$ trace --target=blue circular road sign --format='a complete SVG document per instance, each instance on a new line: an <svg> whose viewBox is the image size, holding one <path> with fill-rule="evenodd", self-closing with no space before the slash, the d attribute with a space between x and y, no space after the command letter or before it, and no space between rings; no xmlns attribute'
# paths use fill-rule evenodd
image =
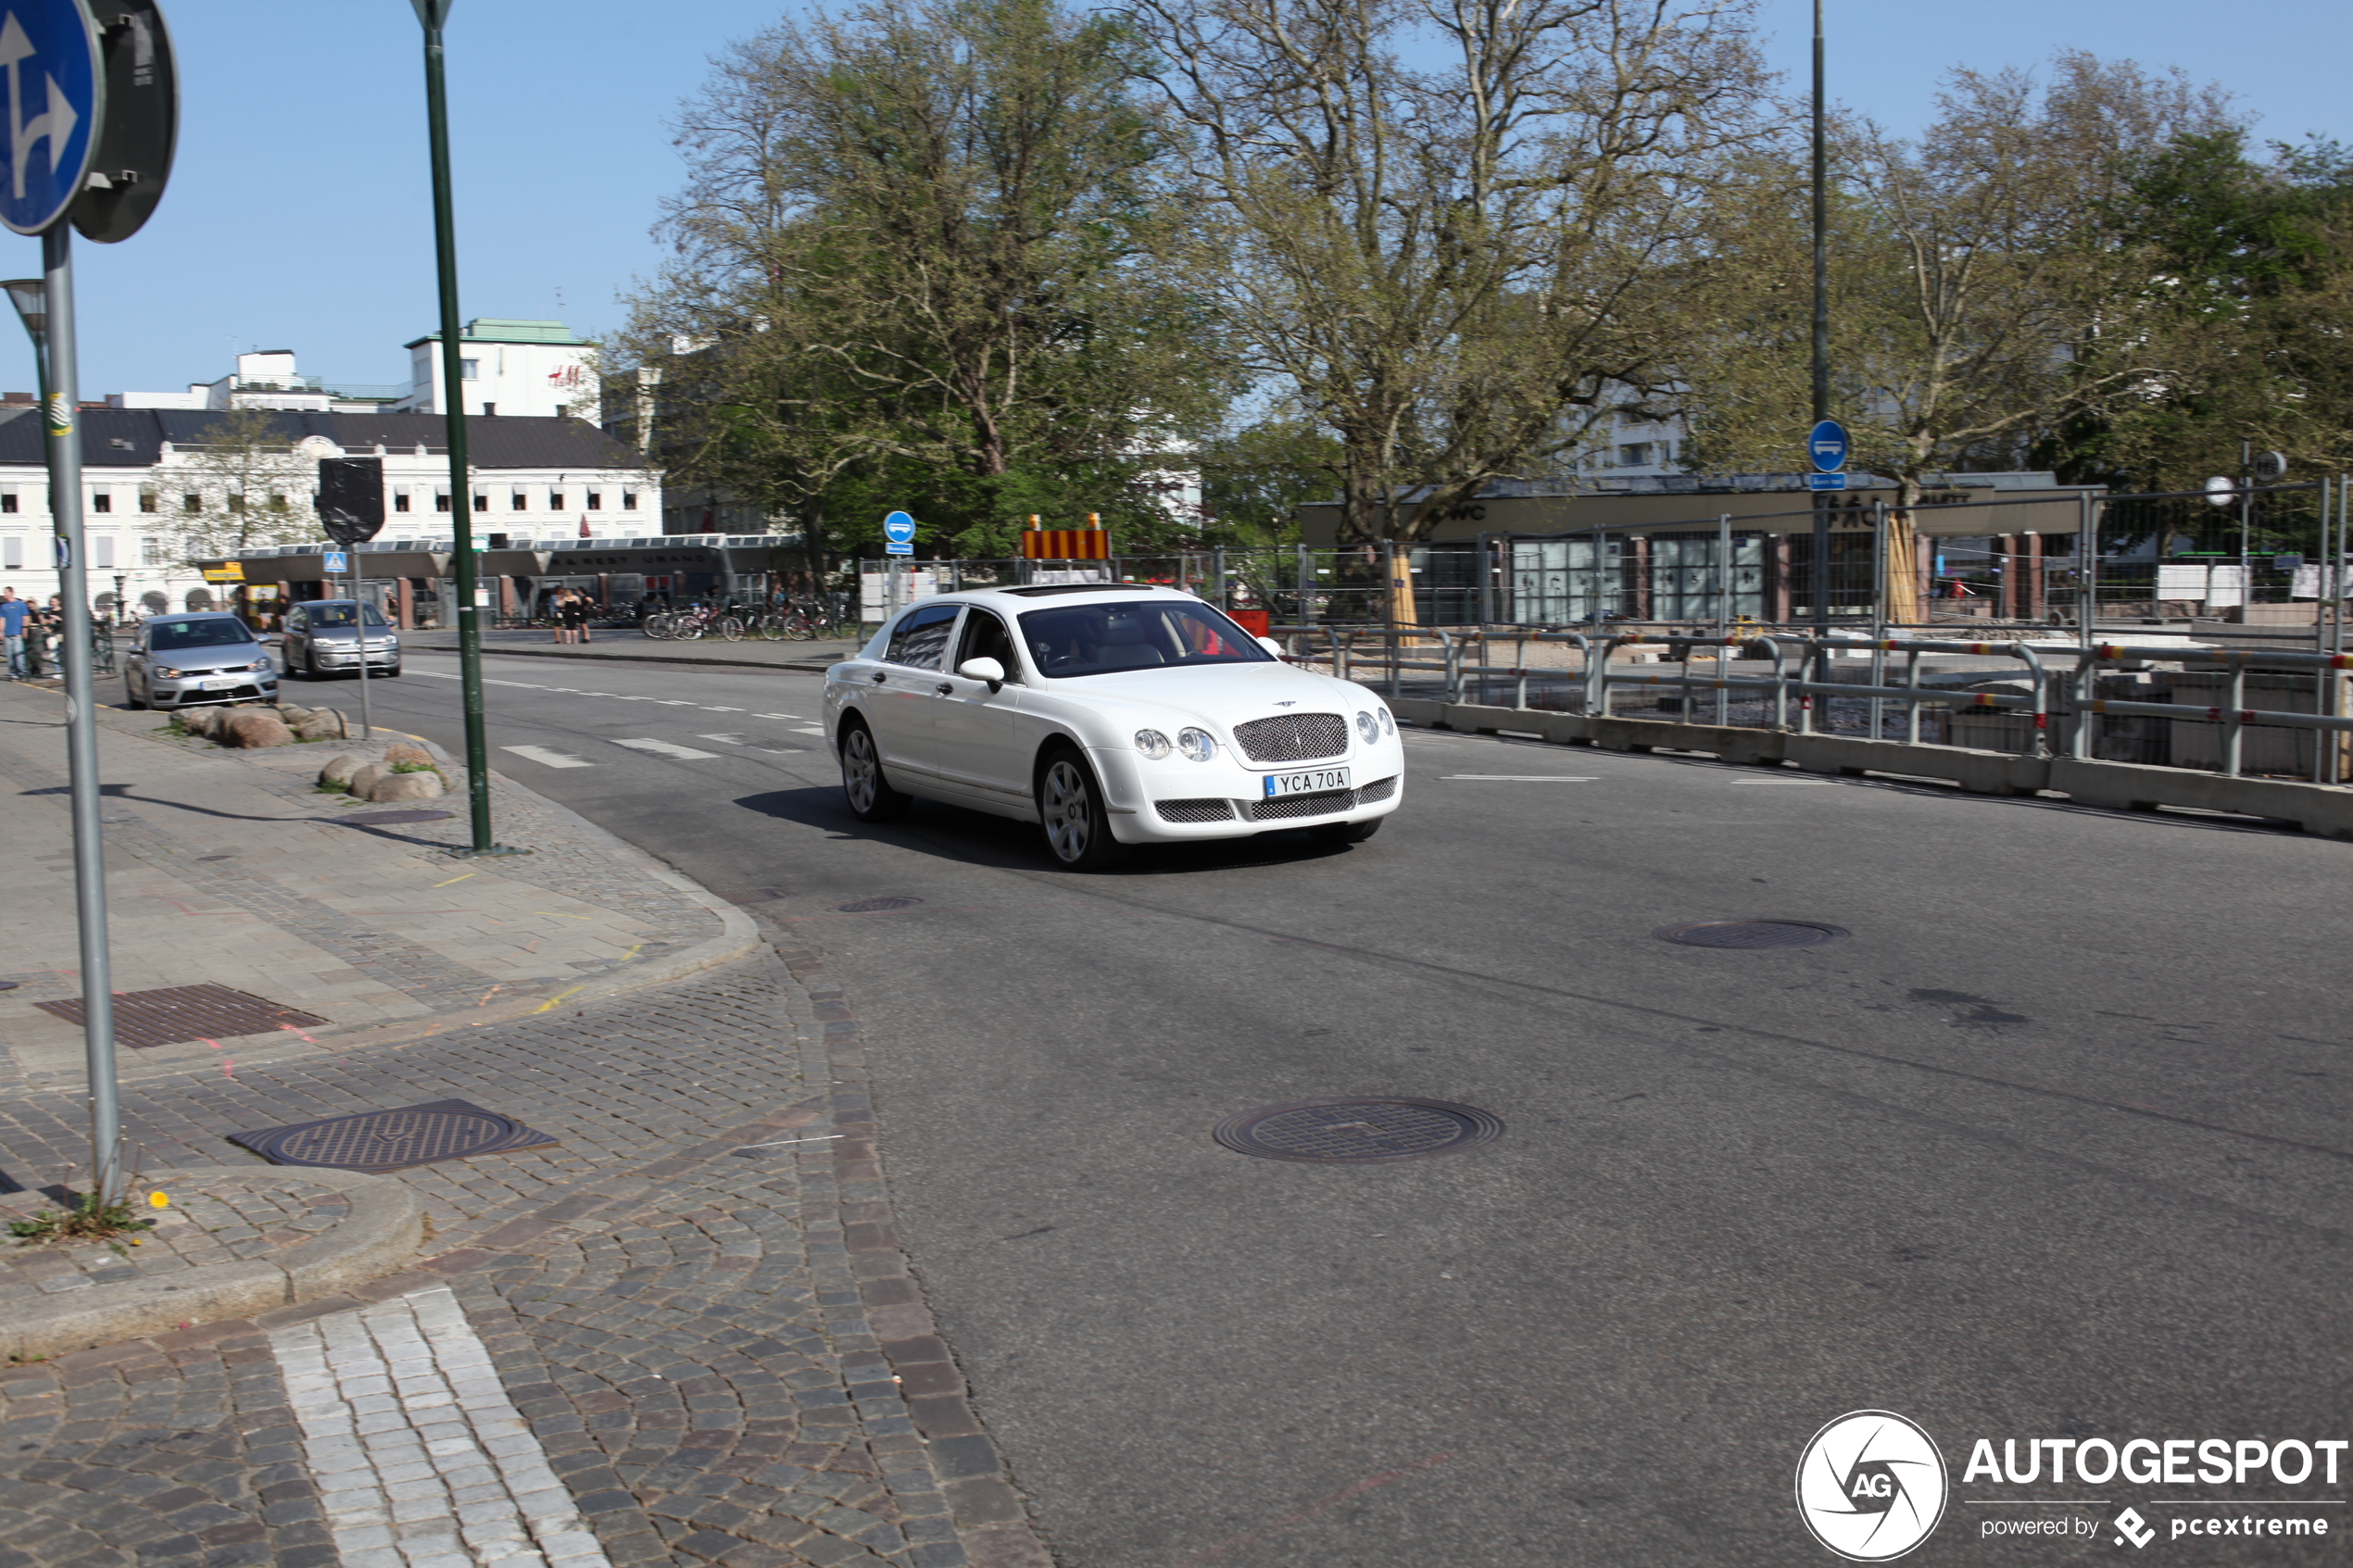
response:
<svg viewBox="0 0 2353 1568"><path fill-rule="evenodd" d="M892 544L905 545L912 543L916 533L916 521L905 511L894 510L886 517L883 526L886 538Z"/></svg>
<svg viewBox="0 0 2353 1568"><path fill-rule="evenodd" d="M0 12L0 223L21 234L37 234L57 224L82 192L104 114L104 85L96 30L85 0L9 0Z"/></svg>
<svg viewBox="0 0 2353 1568"><path fill-rule="evenodd" d="M1821 473L1833 473L1843 470L1849 455L1849 437L1843 427L1835 420L1825 420L1813 426L1807 441L1808 455L1814 469Z"/></svg>

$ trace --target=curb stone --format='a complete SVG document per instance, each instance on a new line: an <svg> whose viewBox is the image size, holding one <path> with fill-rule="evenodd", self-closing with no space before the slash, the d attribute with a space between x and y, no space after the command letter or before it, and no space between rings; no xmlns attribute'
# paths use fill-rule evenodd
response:
<svg viewBox="0 0 2353 1568"><path fill-rule="evenodd" d="M403 1184L359 1173L304 1167L300 1179L346 1192L351 1201L349 1214L327 1231L263 1258L199 1266L180 1272L94 1286L26 1306L0 1328L0 1356L21 1361L91 1348L172 1330L188 1323L244 1318L321 1296L339 1295L404 1267L423 1238L423 1210L414 1193ZM142 1184L161 1188L264 1185L288 1174L273 1167L245 1170L222 1167L166 1170L146 1174Z"/></svg>

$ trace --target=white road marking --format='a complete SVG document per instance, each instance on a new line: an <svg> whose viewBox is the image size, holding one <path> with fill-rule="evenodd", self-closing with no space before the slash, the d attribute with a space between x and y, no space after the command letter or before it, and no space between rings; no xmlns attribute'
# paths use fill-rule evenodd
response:
<svg viewBox="0 0 2353 1568"><path fill-rule="evenodd" d="M757 753L774 756L798 756L806 754L804 748L774 748L752 746L738 734L702 734L698 737L741 747Z"/></svg>
<svg viewBox="0 0 2353 1568"><path fill-rule="evenodd" d="M1459 774L1455 775L1441 775L1441 780L1454 780L1486 782L1599 782L1597 776Z"/></svg>
<svg viewBox="0 0 2353 1568"><path fill-rule="evenodd" d="M799 734L822 736L826 733L822 726L812 726L798 729L794 732Z"/></svg>
<svg viewBox="0 0 2353 1568"><path fill-rule="evenodd" d="M758 713L750 716L763 719L801 722L807 721L800 716L774 713Z"/></svg>
<svg viewBox="0 0 2353 1568"><path fill-rule="evenodd" d="M716 758L719 754L712 753L651 738L614 739L611 744L644 752L674 759L703 759Z"/></svg>
<svg viewBox="0 0 2353 1568"><path fill-rule="evenodd" d="M697 737L732 745L741 745L745 744L740 734L705 734Z"/></svg>
<svg viewBox="0 0 2353 1568"><path fill-rule="evenodd" d="M538 746L502 746L500 749L549 767L558 768L574 768L595 766L590 761L577 757Z"/></svg>
<svg viewBox="0 0 2353 1568"><path fill-rule="evenodd" d="M346 1563L387 1561L547 1564L551 1568L609 1568L609 1560L504 1386L486 1349L446 1286L272 1332L269 1336L336 1553Z"/></svg>
<svg viewBox="0 0 2353 1568"><path fill-rule="evenodd" d="M1840 782L1827 779L1741 779L1733 781L1737 784L1754 785L1801 786L1829 786Z"/></svg>
<svg viewBox="0 0 2353 1568"><path fill-rule="evenodd" d="M411 669L410 673L434 678L456 680L461 679L460 673L418 669Z"/></svg>

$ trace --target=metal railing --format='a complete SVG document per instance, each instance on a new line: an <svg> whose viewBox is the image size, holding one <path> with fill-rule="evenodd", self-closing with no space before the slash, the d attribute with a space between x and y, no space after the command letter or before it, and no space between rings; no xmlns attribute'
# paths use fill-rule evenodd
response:
<svg viewBox="0 0 2353 1568"><path fill-rule="evenodd" d="M2293 771L2323 784L2346 781L2346 743L2320 744L2320 736L2353 734L2342 672L2353 670L2353 654L2101 642L2085 646L2054 642L1869 639L1752 630L1725 636L1648 633L1516 632L1396 625L1367 628L1315 624L1274 627L1293 662L1328 667L1342 679L1365 680L1399 698L1410 676L1451 704L1484 704L1493 683L1508 686L1516 709L1531 711L1530 682L1554 683L1566 703L1551 710L1615 718L1613 693L1622 689L1673 690L1683 694L1686 721L1692 693L1714 693L1717 727L1814 734L1833 700L1864 706L1866 734L1886 739L1883 710L1895 704L1907 745L1950 745L1922 736L1923 711L1963 709L2015 711L2029 721L2026 755L2050 759L2055 722L2072 759L2098 762L2095 727L2109 716L2210 726L2220 736L2213 769L2227 777L2244 777L2249 729L2312 732L2311 759ZM2103 669L2126 664L2167 664L2225 681L2226 698L2219 703L2152 702L2101 696L2097 685ZM2026 692L2000 692L1922 684L1921 659L1934 654L2016 659ZM2246 688L2252 674L2299 675L2314 677L2314 712L2249 708ZM1612 666L1619 648L1656 646L1685 661L1696 650L1718 650L1716 674L1673 673ZM1574 646L1576 665L1530 665L1525 658L1528 644ZM1830 679L1831 662L1841 654L1870 656L1868 680ZM1761 696L1768 716L1762 723L1736 721L1730 700L1735 693ZM1735 651L1764 656L1771 673L1733 674L1719 662ZM1511 661L1496 663L1484 655L1504 642L1515 645ZM1901 681L1889 680L1888 659L1897 654L1905 659ZM1992 671L1964 671L1982 683L2003 678Z"/></svg>

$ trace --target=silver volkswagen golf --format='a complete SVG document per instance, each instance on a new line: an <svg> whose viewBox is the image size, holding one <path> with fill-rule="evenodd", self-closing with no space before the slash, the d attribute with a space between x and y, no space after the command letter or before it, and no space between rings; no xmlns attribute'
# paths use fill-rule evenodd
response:
<svg viewBox="0 0 2353 1568"><path fill-rule="evenodd" d="M128 707L170 709L202 704L278 700L278 671L269 651L237 616L224 612L201 612L153 617L142 626L125 664L125 699Z"/></svg>

